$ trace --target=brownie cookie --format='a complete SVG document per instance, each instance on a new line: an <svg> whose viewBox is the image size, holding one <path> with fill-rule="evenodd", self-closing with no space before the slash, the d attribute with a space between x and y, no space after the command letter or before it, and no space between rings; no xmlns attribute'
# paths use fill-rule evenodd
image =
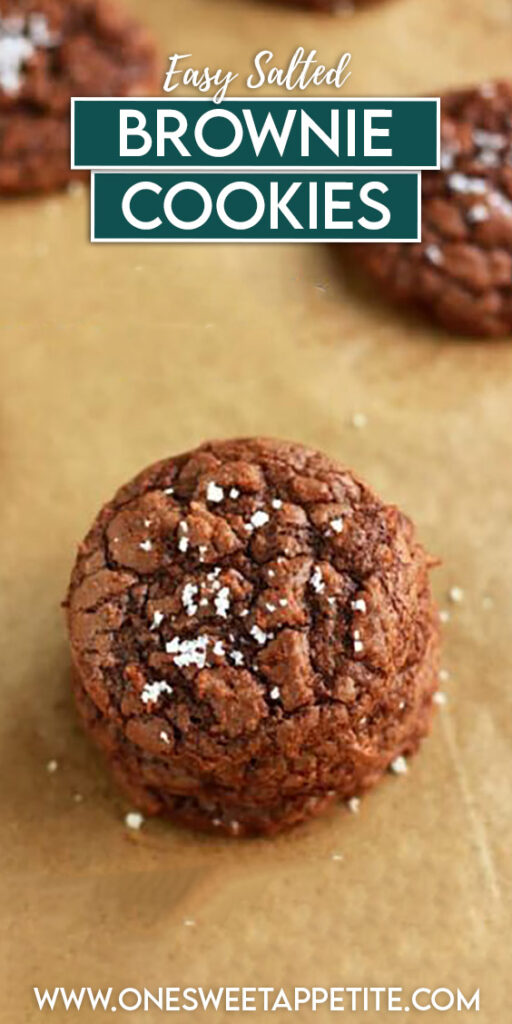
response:
<svg viewBox="0 0 512 1024"><path fill-rule="evenodd" d="M146 814L161 814L190 825L240 834L271 833L314 815L336 798L347 799L373 786L397 756L414 753L430 725L438 672L438 625L429 585L430 560L416 540L412 524L398 509L384 504L352 473L323 455L295 444L259 439L210 443L147 468L103 508L80 548L66 601L77 704L86 729L104 752L117 779L135 805Z"/></svg>
<svg viewBox="0 0 512 1024"><path fill-rule="evenodd" d="M154 50L144 31L105 0L0 0L0 193L11 194L48 190L60 187L79 174L70 170L70 96L100 95L127 96L151 92L155 74Z"/></svg>
<svg viewBox="0 0 512 1024"><path fill-rule="evenodd" d="M422 173L422 242L413 244L376 244L355 246L359 262L395 301L421 306L435 321L452 331L480 336L498 336L512 332L512 86L507 83L496 83L448 94L442 101L442 170Z"/></svg>

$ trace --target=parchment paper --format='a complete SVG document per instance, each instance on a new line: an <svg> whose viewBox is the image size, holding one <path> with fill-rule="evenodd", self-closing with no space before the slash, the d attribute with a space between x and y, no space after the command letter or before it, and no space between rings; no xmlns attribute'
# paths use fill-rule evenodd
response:
<svg viewBox="0 0 512 1024"><path fill-rule="evenodd" d="M489 343L455 340L386 305L339 267L335 251L321 246L90 246L88 239L87 191L1 205L0 565L1 775L2 1023L39 1021L31 986L286 985L441 985L482 990L481 1024L504 1024L510 1011L508 976L511 733L512 459L512 339ZM210 437L254 433L284 436L320 447L357 468L381 493L413 515L425 544L444 561L434 578L439 603L452 614L443 632L448 701L407 777L391 777L364 801L357 817L342 809L276 841L232 842L198 837L158 822L130 834L122 823L127 809L76 724L69 692L66 640L60 606L77 544L102 501L144 464ZM283 64L298 44L317 48L326 64L348 49L354 54L349 92L358 95L436 94L446 86L511 73L512 5L506 0L396 0L335 20L245 0L133 0L129 4L158 34L162 52L193 53L193 61L247 72L258 49L271 48ZM103 1019L101 1012L64 1013L46 1015L54 1021ZM464 602L450 605L446 593L454 584L464 590ZM300 1021L326 1021L327 1011L303 1011ZM366 428L352 426L354 412L367 415ZM157 1010L130 1019L161 1020ZM475 1018L451 1011L443 1020ZM45 769L52 758L59 763L54 775ZM355 1022L382 1019L360 1013ZM425 1017L411 1011L409 1024Z"/></svg>

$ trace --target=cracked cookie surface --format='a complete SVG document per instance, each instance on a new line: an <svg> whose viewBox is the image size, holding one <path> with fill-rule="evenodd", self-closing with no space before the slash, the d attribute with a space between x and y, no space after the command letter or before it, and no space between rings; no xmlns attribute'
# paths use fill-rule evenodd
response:
<svg viewBox="0 0 512 1024"><path fill-rule="evenodd" d="M61 187L80 174L70 171L70 100L72 96L128 96L151 93L155 76L155 58L153 46L145 31L108 0L0 0L0 195L52 190Z"/></svg>
<svg viewBox="0 0 512 1024"><path fill-rule="evenodd" d="M497 336L512 333L512 85L502 82L450 93L442 99L441 144L441 170L422 173L422 242L410 244L375 244L354 247L359 263L394 301L419 306L435 321L454 332L479 336Z"/></svg>
<svg viewBox="0 0 512 1024"><path fill-rule="evenodd" d="M74 669L75 692L83 720L133 802L146 813L160 813L191 824L241 834L274 831L308 817L336 798L346 799L374 784L397 755L412 753L429 727L437 682L438 626L427 577L432 563L416 541L412 524L398 509L384 504L354 475L325 456L297 445L264 439L214 442L146 469L104 506L79 551L66 601Z"/></svg>

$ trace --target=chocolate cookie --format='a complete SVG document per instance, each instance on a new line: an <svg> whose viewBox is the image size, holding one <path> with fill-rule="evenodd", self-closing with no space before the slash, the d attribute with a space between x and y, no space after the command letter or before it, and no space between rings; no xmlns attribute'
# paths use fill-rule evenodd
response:
<svg viewBox="0 0 512 1024"><path fill-rule="evenodd" d="M398 755L412 754L430 727L438 665L438 627L427 576L432 563L415 539L413 525L398 509L386 505L349 471L323 455L291 443L254 439L208 443L192 452L159 462L136 477L101 511L79 551L66 601L77 704L86 729L104 752L119 782L135 805L146 814L162 814L182 823L239 834L272 833L315 814L336 798L348 799L373 785Z"/></svg>
<svg viewBox="0 0 512 1024"><path fill-rule="evenodd" d="M393 300L422 307L433 319L454 332L484 336L498 336L512 332L512 86L507 83L498 83L448 94L442 101L442 170L423 173L422 190L422 242L418 244L374 244L355 247L359 261Z"/></svg>
<svg viewBox="0 0 512 1024"><path fill-rule="evenodd" d="M9 194L48 190L64 186L77 172L70 171L70 96L101 95L126 96L151 92L155 74L154 50L145 32L109 3L99 0L0 0L0 193Z"/></svg>

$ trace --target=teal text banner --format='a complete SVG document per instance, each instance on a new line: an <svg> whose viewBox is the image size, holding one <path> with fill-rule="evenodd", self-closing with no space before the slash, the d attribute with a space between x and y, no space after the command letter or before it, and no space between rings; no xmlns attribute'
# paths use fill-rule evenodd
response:
<svg viewBox="0 0 512 1024"><path fill-rule="evenodd" d="M420 175L414 172L344 173L303 174L299 172L241 174L206 172L191 174L167 172L95 172L92 176L91 203L91 240L99 242L258 241L344 242L349 241L419 241L420 199Z"/></svg>
<svg viewBox="0 0 512 1024"><path fill-rule="evenodd" d="M439 100L434 98L324 99L228 99L220 105L206 99L163 98L155 99L74 98L72 102L72 167L93 169L140 168L212 169L223 168L270 169L299 169L374 168L418 170L437 167L439 163Z"/></svg>

